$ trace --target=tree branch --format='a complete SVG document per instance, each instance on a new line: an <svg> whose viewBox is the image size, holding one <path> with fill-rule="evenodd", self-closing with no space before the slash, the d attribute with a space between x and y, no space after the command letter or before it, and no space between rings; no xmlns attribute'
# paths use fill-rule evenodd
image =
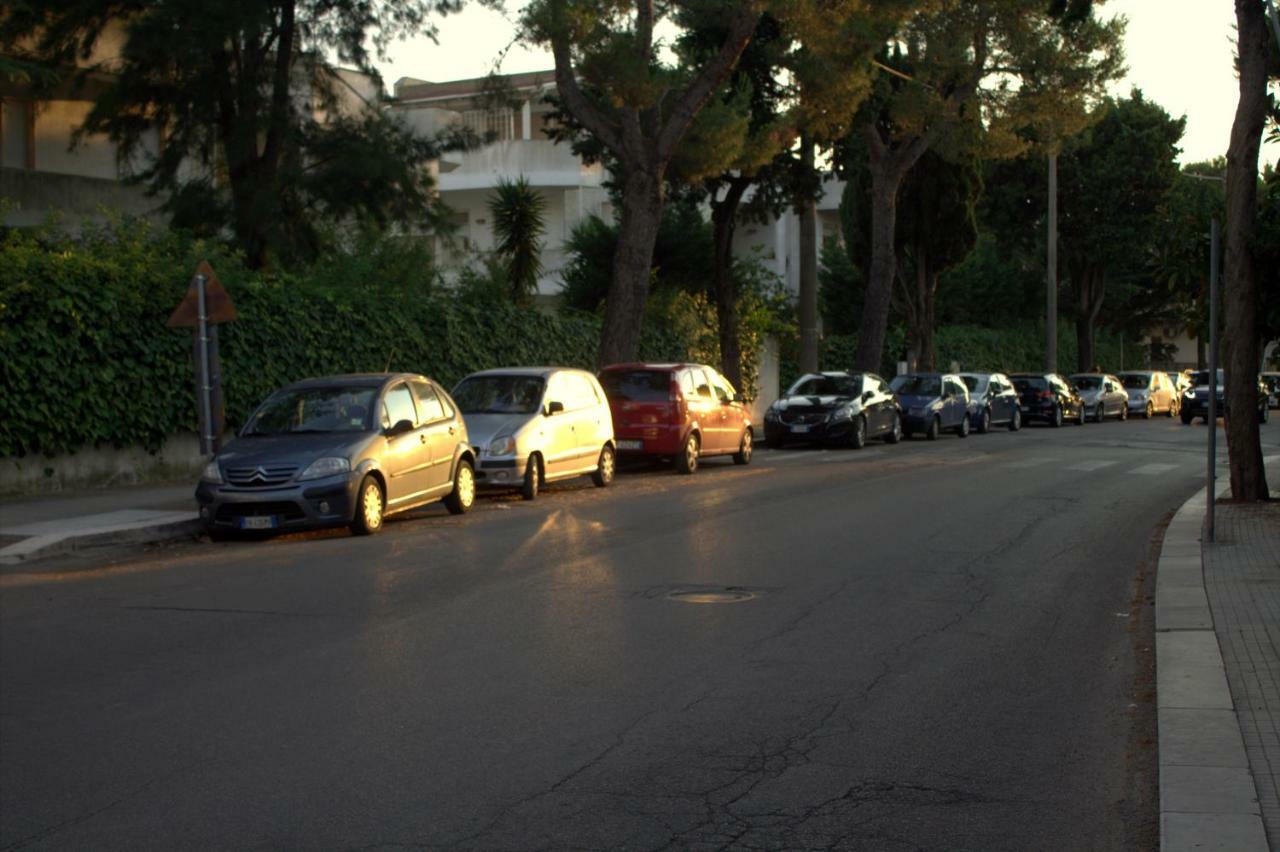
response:
<svg viewBox="0 0 1280 852"><path fill-rule="evenodd" d="M557 33L552 40L557 89L566 109L591 133L615 155L621 156L625 154L622 136L618 128L605 113L591 103L579 86L572 64L572 57L567 37L562 33Z"/></svg>

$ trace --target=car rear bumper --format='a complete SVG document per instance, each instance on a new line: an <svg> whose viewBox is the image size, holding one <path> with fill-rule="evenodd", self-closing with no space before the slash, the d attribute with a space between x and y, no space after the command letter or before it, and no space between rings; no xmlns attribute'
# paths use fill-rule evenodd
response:
<svg viewBox="0 0 1280 852"><path fill-rule="evenodd" d="M201 519L208 528L221 530L259 530L263 531L301 529L344 524L351 520L363 473L352 473L295 484L281 488L247 489L204 482L197 484L196 496Z"/></svg>
<svg viewBox="0 0 1280 852"><path fill-rule="evenodd" d="M685 431L684 424L657 424L651 425L625 427L620 429L615 426L614 441L618 454L631 456L648 455L670 456L681 452Z"/></svg>

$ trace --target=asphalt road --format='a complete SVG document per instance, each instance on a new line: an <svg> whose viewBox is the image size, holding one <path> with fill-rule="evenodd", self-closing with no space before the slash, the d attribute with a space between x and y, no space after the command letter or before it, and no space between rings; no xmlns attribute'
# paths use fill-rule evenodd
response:
<svg viewBox="0 0 1280 852"><path fill-rule="evenodd" d="M461 520L434 509L394 523L373 540L339 533L227 544L196 544L0 575L0 848L303 848L646 849L691 848L1013 850L1153 848L1156 836L1150 600L1153 543L1165 518L1202 484L1204 427L1160 419L910 442L855 451L761 451L749 468L711 461L693 478L652 470L622 474L614 487L553 486L534 503L490 496ZM727 592L739 602L698 603L685 592ZM1268 453L1280 446L1280 421L1263 428Z"/></svg>

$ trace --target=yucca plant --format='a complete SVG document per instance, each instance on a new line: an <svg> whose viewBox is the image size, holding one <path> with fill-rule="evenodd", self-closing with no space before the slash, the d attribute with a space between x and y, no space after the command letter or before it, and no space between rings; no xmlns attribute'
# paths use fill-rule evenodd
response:
<svg viewBox="0 0 1280 852"><path fill-rule="evenodd" d="M537 283L542 270L540 255L543 247L541 239L545 232L545 199L532 188L523 176L514 181L501 179L488 199L488 203L496 245L495 252L505 266L511 299L518 304L528 304L537 291Z"/></svg>

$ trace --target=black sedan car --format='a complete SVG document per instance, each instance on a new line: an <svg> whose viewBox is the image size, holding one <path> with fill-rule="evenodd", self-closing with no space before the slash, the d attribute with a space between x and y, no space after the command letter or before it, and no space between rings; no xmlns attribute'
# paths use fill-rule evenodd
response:
<svg viewBox="0 0 1280 852"><path fill-rule="evenodd" d="M869 438L881 437L888 443L896 443L902 435L899 409L892 393L883 379L872 373L826 372L802 375L766 412L764 420L765 439L768 446L777 449L789 442L837 444L861 448Z"/></svg>
<svg viewBox="0 0 1280 852"><path fill-rule="evenodd" d="M1061 375L1054 373L1016 373L1009 376L1018 393L1021 416L1027 422L1039 420L1057 428L1068 420L1082 426L1085 422L1085 404L1077 393Z"/></svg>
<svg viewBox="0 0 1280 852"><path fill-rule="evenodd" d="M319 378L292 384L270 395L250 417L237 436L209 462L195 491L200 515L210 534L217 536L237 531L270 531L347 524L359 535L380 532L385 516L442 499L451 513L469 512L475 497L474 456L463 420L451 398L437 383L414 374L365 374Z"/></svg>
<svg viewBox="0 0 1280 852"><path fill-rule="evenodd" d="M1208 421L1209 370L1202 370L1193 373L1193 384L1184 394L1181 401L1180 412L1181 419L1184 425L1189 425L1198 418ZM1230 416L1226 400L1224 371L1220 368L1217 372L1216 389L1216 414L1225 418ZM1259 377L1257 415L1260 423L1267 423L1269 416L1269 389L1263 380Z"/></svg>

